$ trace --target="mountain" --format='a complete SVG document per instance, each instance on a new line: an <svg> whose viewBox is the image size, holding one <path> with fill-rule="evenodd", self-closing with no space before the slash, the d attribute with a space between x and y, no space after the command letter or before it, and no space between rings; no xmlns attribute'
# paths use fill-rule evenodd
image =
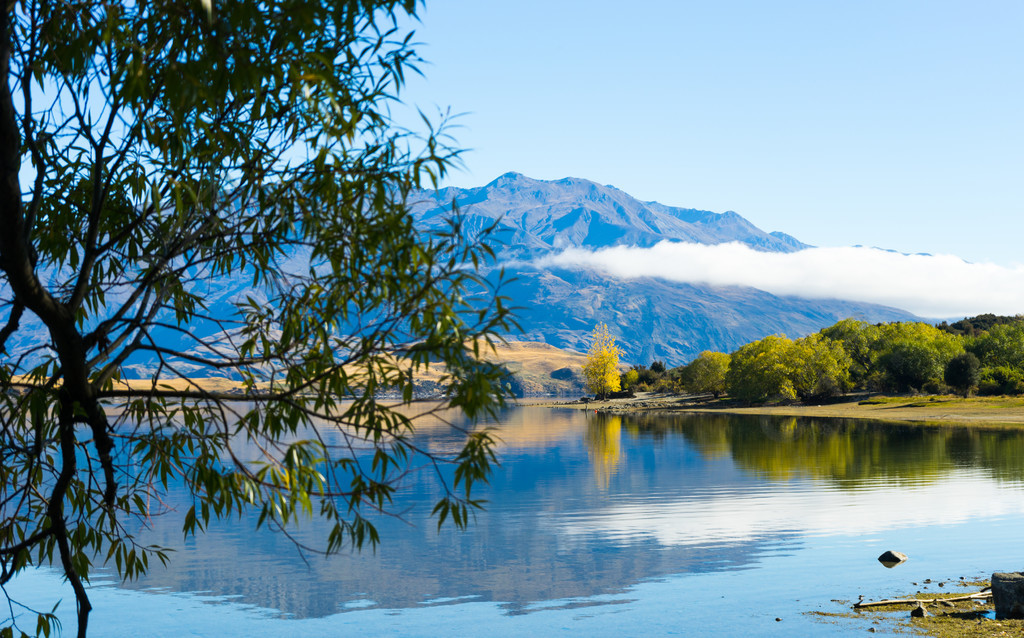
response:
<svg viewBox="0 0 1024 638"><path fill-rule="evenodd" d="M792 252L811 247L783 232L764 232L733 211L718 213L637 200L619 189L575 177L551 181L532 179L517 173L506 173L483 187L465 189L452 187L413 194L413 215L421 228L440 228L456 204L469 230L498 224L495 246L499 263L514 280L502 289L517 313L523 332L509 338L544 342L562 348L586 351L594 324L606 322L629 362L646 364L659 359L673 365L685 364L703 350L729 351L770 334L784 333L792 337L807 335L848 316L873 322L917 319L903 310L866 303L778 296L751 288L700 286L650 278L618 279L593 270L541 267L536 261L569 248L597 249L618 246L648 247L665 240L709 244L739 242L761 251Z"/></svg>
<svg viewBox="0 0 1024 638"><path fill-rule="evenodd" d="M784 233L765 233L735 212L716 213L708 211L673 207L654 202L642 202L611 186L602 186L584 179L569 178L553 181L535 180L517 173L506 173L483 187L464 189L450 187L435 191L420 191L412 196L414 216L422 228L439 228L451 213L453 201L463 214L468 228L477 229L498 221L501 252L505 258L533 258L570 247L580 247L594 249L620 245L648 247L665 240L710 244L738 241L760 250L790 252L809 247Z"/></svg>

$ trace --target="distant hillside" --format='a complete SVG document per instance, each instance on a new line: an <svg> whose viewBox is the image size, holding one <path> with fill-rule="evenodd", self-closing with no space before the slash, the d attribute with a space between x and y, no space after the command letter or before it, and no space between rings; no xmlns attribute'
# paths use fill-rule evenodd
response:
<svg viewBox="0 0 1024 638"><path fill-rule="evenodd" d="M578 352L560 349L545 343L515 341L496 345L496 351L485 356L489 360L504 364L514 376L511 381L518 395L552 395L577 397L587 393L580 374L586 359L585 355ZM167 387L182 390L200 388L208 391L227 392L242 392L242 382L229 380L222 377L194 377L187 381L183 379L168 379L161 383ZM434 365L430 370L418 374L415 379L419 395L428 397L438 391L437 384L444 372L444 367ZM151 383L149 379L135 379L118 382L123 386L144 389Z"/></svg>
<svg viewBox="0 0 1024 638"><path fill-rule="evenodd" d="M582 379L582 368L586 359L585 355L578 352L557 348L546 343L516 341L498 345L492 359L502 363L514 374L517 394L522 395L536 395L551 394L577 397L587 392Z"/></svg>
<svg viewBox="0 0 1024 638"><path fill-rule="evenodd" d="M521 309L516 314L523 329L522 338L531 341L544 341L560 347L586 352L590 344L590 333L596 323L607 322L624 352L623 359L632 364L647 364L660 359L674 366L688 362L704 350L731 352L740 346L770 334L784 333L791 337L803 336L850 316L870 323L917 319L909 313L866 303L781 297L751 288L700 286L654 279L617 280L597 272L573 269L533 269L519 268L509 272L516 279L504 290Z"/></svg>
<svg viewBox="0 0 1024 638"><path fill-rule="evenodd" d="M421 228L439 228L456 203L471 229L499 223L498 260L516 280L503 290L517 309L524 334L510 337L544 342L560 347L585 351L595 322L606 322L624 350L624 360L645 365L658 358L674 366L687 362L704 349L728 351L772 333L801 337L849 316L872 322L917 319L903 310L866 303L776 296L753 288L704 286L649 279L622 280L590 270L538 267L534 260L570 248L596 249L619 245L648 247L665 240L709 244L737 241L762 251L793 252L810 247L786 233L762 231L734 211L719 213L640 201L616 188L573 177L552 181L537 180L515 173L506 173L485 186L466 189L452 188L414 193L414 215Z"/></svg>

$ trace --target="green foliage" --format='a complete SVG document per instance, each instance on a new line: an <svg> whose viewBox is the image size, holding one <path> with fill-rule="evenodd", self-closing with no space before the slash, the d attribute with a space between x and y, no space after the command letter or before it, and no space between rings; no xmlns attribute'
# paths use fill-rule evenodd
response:
<svg viewBox="0 0 1024 638"><path fill-rule="evenodd" d="M852 360L841 344L819 334L812 334L795 342L792 354L792 373L793 385L797 393L802 399L830 397L847 392L851 387L851 372Z"/></svg>
<svg viewBox="0 0 1024 638"><path fill-rule="evenodd" d="M743 346L731 355L730 365L726 375L726 385L730 395L743 401L752 402L761 402L771 400L792 400L798 398L793 381L793 357L794 345L792 341L784 336L772 335Z"/></svg>
<svg viewBox="0 0 1024 638"><path fill-rule="evenodd" d="M636 368L632 368L620 375L620 386L622 390L631 390L639 383L639 374Z"/></svg>
<svg viewBox="0 0 1024 638"><path fill-rule="evenodd" d="M944 392L948 385L967 393L976 385L980 394L1005 394L1024 393L1024 321L1019 317L1014 318L980 315L975 323L974 336L964 337L948 326L942 329L920 322L902 322L873 325L852 319L844 319L818 333L796 341L776 336L748 344L734 353L726 379L728 391L741 400L756 402L771 400L811 399L846 392L855 387L902 392L913 391ZM695 392L694 371L687 366L679 370L682 388ZM980 363L975 376L965 351L973 354ZM978 332L977 325L991 326L987 332Z"/></svg>
<svg viewBox="0 0 1024 638"><path fill-rule="evenodd" d="M307 0L217 2L210 14L197 2L22 2L0 14L0 152L5 179L0 180L0 471L0 586L33 564L58 564L76 594L79 635L86 633L90 605L84 585L96 560L113 565L127 579L168 558L163 548L138 546L126 520L161 514L168 484L182 481L196 504L182 515L185 534L200 532L213 520L254 509L261 525L286 526L303 517L320 516L329 524L323 552L379 541L363 511L387 510L401 473L411 466L456 469L434 511L462 526L476 501L471 488L490 474L495 440L486 432L467 432L461 451L448 455L419 449L409 441L416 421L402 405L411 402L415 373L443 364L448 405L480 418L502 406L504 369L485 360L495 338L512 324L502 298L477 270L491 257L487 232L471 234L455 210L447 230L426 235L413 227L408 198L445 174L458 152L448 147L442 124L420 136L396 128L389 114L408 73L417 71L410 35L398 31L399 15L415 12L417 2L390 0L338 3ZM248 277L252 293L230 316L209 317L202 288L227 275ZM187 381L196 367L240 379L243 396L204 389ZM129 360L142 356L161 363L148 388L123 385ZM33 351L13 351L31 315L45 325L49 341ZM379 400L383 392L401 397L398 405Z"/></svg>
<svg viewBox="0 0 1024 638"><path fill-rule="evenodd" d="M943 367L936 356L934 351L924 344L913 342L904 342L895 344L880 357L879 362L881 369L884 373L885 384L888 388L903 392L915 389L921 389L929 382L937 379L941 375Z"/></svg>
<svg viewBox="0 0 1024 638"><path fill-rule="evenodd" d="M588 389L597 396L604 398L610 393L620 390L620 378L618 369L621 352L610 333L606 324L595 325L592 335L593 341L587 355L586 362L583 367L583 375Z"/></svg>
<svg viewBox="0 0 1024 638"><path fill-rule="evenodd" d="M717 398L726 391L726 378L729 368L731 358L729 354L718 352L704 351L695 359L680 370L679 377L680 383L685 391L694 394L704 394L711 393Z"/></svg>
<svg viewBox="0 0 1024 638"><path fill-rule="evenodd" d="M944 380L946 384L960 392L966 397L972 389L976 387L980 378L980 364L978 358L972 353L966 352L952 358L946 365L944 373Z"/></svg>
<svg viewBox="0 0 1024 638"><path fill-rule="evenodd" d="M819 398L845 392L850 388L850 358L840 344L817 333L794 342L783 336L770 336L742 347L733 354L726 375L726 384L729 394L744 401L753 402Z"/></svg>
<svg viewBox="0 0 1024 638"><path fill-rule="evenodd" d="M993 368L987 367L981 369L978 382L978 393L982 395L1015 395L1024 394L1024 370L1007 366L998 366Z"/></svg>
<svg viewBox="0 0 1024 638"><path fill-rule="evenodd" d="M982 333L967 341L965 348L976 355L983 366L990 367L1008 366L1019 369L1024 369L1024 323L1012 323L993 326L988 332Z"/></svg>
<svg viewBox="0 0 1024 638"><path fill-rule="evenodd" d="M879 325L870 344L874 365L872 382L880 388L902 392L924 389L928 386L937 387L941 385L946 364L954 357L964 351L962 338L947 333L927 324L916 322L903 322Z"/></svg>
<svg viewBox="0 0 1024 638"><path fill-rule="evenodd" d="M677 390L676 383L671 375L662 361L654 361L650 366L638 365L632 366L631 370L636 372L637 377L636 382L632 385L630 389L640 391L673 392Z"/></svg>
<svg viewBox="0 0 1024 638"><path fill-rule="evenodd" d="M979 359L981 369L977 382L979 394L1024 394L1024 325L1019 318L998 318L1004 320L993 323L986 332L975 331L974 336L966 339L965 348Z"/></svg>
<svg viewBox="0 0 1024 638"><path fill-rule="evenodd" d="M1020 324L1024 320L1023 316L998 316L991 313L986 313L958 321L951 324L944 321L936 325L938 329L960 336L977 336L989 331L994 327L1004 325Z"/></svg>
<svg viewBox="0 0 1024 638"><path fill-rule="evenodd" d="M638 383L644 387L649 389L651 385L657 383L659 375L649 368L643 365L634 365L631 369L637 372L637 377Z"/></svg>
<svg viewBox="0 0 1024 638"><path fill-rule="evenodd" d="M840 344L851 360L850 371L851 381L855 384L862 383L868 376L873 364L872 351L872 345L880 328L848 317L819 332L822 336Z"/></svg>
<svg viewBox="0 0 1024 638"><path fill-rule="evenodd" d="M855 386L866 386L877 389L903 392L913 389L941 389L945 366L954 357L964 351L964 341L961 337L920 322L903 322L873 325L851 319L845 319L819 332L822 336L840 343L850 359L850 383Z"/></svg>

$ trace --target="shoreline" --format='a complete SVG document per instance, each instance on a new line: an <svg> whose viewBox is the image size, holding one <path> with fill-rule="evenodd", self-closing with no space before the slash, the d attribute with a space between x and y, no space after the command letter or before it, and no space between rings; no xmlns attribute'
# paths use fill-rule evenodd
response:
<svg viewBox="0 0 1024 638"><path fill-rule="evenodd" d="M585 410L616 414L691 412L695 413L781 416L869 420L937 425L1006 426L1016 427L1024 426L1024 397L976 397L966 398L946 395L894 397L870 395L855 397L848 401L819 405L794 404L790 405L744 406L721 404L693 397L640 392L635 398L587 402L573 401L562 402L537 400L521 404L542 407Z"/></svg>
<svg viewBox="0 0 1024 638"><path fill-rule="evenodd" d="M755 415L814 418L871 420L883 422L896 422L935 426L954 425L980 427L1024 427L1024 396L993 396L965 398L951 395L909 396L889 396L865 393L849 395L831 403L819 405L792 404L778 405L743 406L727 400L713 400L710 395L700 396L642 392L631 398L598 401L562 400L544 397L525 397L513 401L512 405L563 409L590 410L606 414L677 413ZM175 379L159 382L163 388L173 390L188 389L241 394L241 385L224 377ZM127 379L116 382L122 387L143 390L152 387L152 380Z"/></svg>

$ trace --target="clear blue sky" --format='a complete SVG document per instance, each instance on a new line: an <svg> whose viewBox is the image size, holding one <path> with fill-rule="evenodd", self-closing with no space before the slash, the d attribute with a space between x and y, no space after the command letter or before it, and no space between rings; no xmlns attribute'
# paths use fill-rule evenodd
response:
<svg viewBox="0 0 1024 638"><path fill-rule="evenodd" d="M826 246L871 245L907 252L951 253L969 260L1024 264L1024 1L709 0L705 2L574 0L428 0L416 29L426 77L410 81L405 97L427 111L448 107L463 114L457 140L466 148L465 170L452 176L448 185L476 187L511 169L541 180L575 176L613 185L641 199L717 211L734 210L766 230L783 230L810 244Z"/></svg>

